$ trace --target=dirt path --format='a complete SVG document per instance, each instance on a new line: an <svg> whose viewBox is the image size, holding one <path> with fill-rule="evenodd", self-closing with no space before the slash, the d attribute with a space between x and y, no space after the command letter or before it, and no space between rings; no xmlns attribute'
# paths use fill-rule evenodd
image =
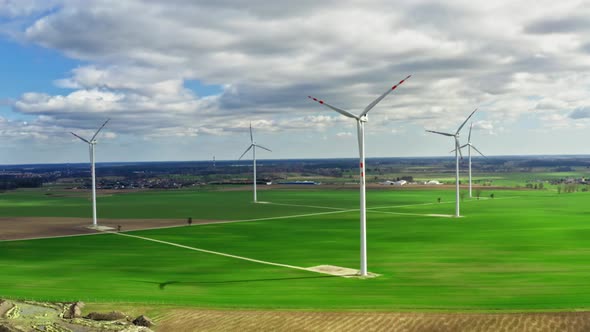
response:
<svg viewBox="0 0 590 332"><path fill-rule="evenodd" d="M448 313L382 313L360 312L297 312L275 311L238 311L178 309L169 311L157 318L159 331L308 331L423 331L451 332L460 331L487 331L491 332L504 331L573 331L590 331L590 312L552 313L522 313L474 314Z"/></svg>
<svg viewBox="0 0 590 332"><path fill-rule="evenodd" d="M6 240L27 239L90 234L98 233L98 231L86 228L92 224L91 218L41 217L0 217L0 240ZM98 225L112 227L116 229L119 224L123 231L135 230L186 225L186 219L99 219ZM199 224L219 222L215 220L203 220L193 219L193 225Z"/></svg>

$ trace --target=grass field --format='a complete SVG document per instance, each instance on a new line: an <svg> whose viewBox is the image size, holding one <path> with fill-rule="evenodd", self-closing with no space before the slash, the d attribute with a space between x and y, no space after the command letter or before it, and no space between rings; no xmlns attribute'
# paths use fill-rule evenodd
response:
<svg viewBox="0 0 590 332"><path fill-rule="evenodd" d="M454 192L437 190L368 191L368 245L369 271L380 274L378 278L364 280L338 277L285 267L263 264L115 234L22 241L0 242L0 296L44 300L81 300L99 302L161 303L209 308L319 309L324 310L569 310L590 307L590 252L589 193L556 194L552 191L494 191L495 199L465 200L460 219L433 217L428 214L452 214ZM259 199L273 204L252 204L250 191L179 191L130 193L99 198L99 216L105 218L188 218L227 220L265 220L128 232L132 235L274 263L305 267L327 264L358 269L358 192L351 190L312 190L272 190L259 193ZM61 197L38 191L18 191L0 195L0 216L89 216L89 201L84 197Z"/></svg>

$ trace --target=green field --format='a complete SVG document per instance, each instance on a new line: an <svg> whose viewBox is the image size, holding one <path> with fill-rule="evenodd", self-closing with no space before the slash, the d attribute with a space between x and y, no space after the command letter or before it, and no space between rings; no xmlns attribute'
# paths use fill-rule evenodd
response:
<svg viewBox="0 0 590 332"><path fill-rule="evenodd" d="M463 219L432 217L427 214L452 214L454 192L445 190L376 190L368 192L368 245L369 271L380 274L378 278L362 280L337 277L221 256L114 234L108 234L37 240L0 242L0 297L107 302L161 303L213 308L272 308L339 310L564 310L590 308L590 219L590 192L558 194L554 191L493 191L496 199L466 200L462 206ZM354 190L323 190L318 187L312 189L260 191L258 199L277 204L252 204L250 191L152 191L99 197L99 218L183 218L229 220L265 219L254 221L128 232L143 237L270 262L305 267L327 264L355 268L359 265L358 191ZM47 191L21 190L0 195L0 216L43 216L90 217L88 198L46 195ZM484 190L482 198L493 192Z"/></svg>

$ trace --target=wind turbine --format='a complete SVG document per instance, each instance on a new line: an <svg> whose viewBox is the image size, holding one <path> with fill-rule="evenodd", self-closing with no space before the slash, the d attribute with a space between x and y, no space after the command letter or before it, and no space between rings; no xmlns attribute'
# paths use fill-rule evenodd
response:
<svg viewBox="0 0 590 332"><path fill-rule="evenodd" d="M272 152L271 150L255 143L253 139L252 127L250 122L250 133L251 143L249 147L243 153L238 160L241 160L244 155L251 149L252 149L253 153L253 187L254 203L257 203L257 199L256 178L257 180L256 173L256 147L266 150L270 152Z"/></svg>
<svg viewBox="0 0 590 332"><path fill-rule="evenodd" d="M472 167L471 150L472 148L482 156L485 157L485 155L478 150L471 142L471 135L472 131L473 123L471 123L470 126L468 138L468 143L467 143L459 148L469 147L468 148L468 153L469 173L469 197L472 198Z"/></svg>
<svg viewBox="0 0 590 332"><path fill-rule="evenodd" d="M95 163L95 146L97 142L95 139L99 133L111 119L107 119L100 127L95 133L89 141L72 132L70 133L89 145L90 160L91 166L92 188L92 196L93 218L93 227L97 227L97 220L96 197L96 186Z"/></svg>
<svg viewBox="0 0 590 332"><path fill-rule="evenodd" d="M358 116L339 108L330 105L321 100L320 100L310 96L307 97L345 116L356 120L360 160L360 231L361 235L360 258L360 276L367 276L367 262L366 239L366 198L365 167L365 153L364 130L364 126L368 119L367 113L390 93L394 90L406 80L412 76L410 75L389 89L368 105L364 109Z"/></svg>
<svg viewBox="0 0 590 332"><path fill-rule="evenodd" d="M459 186L459 155L462 159L461 147L459 141L459 134L461 130L466 123L473 115L477 110L476 108L459 127L454 134L428 130L425 131L446 136L453 137L455 141L455 149L454 149L456 160L456 206L455 217L460 217Z"/></svg>

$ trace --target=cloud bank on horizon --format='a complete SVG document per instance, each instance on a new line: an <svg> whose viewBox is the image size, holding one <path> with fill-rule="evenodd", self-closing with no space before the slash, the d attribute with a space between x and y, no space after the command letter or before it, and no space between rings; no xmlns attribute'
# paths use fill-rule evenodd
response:
<svg viewBox="0 0 590 332"><path fill-rule="evenodd" d="M590 122L590 10L580 1L496 1L488 3L468 1L272 1L253 0L241 5L234 1L210 1L168 0L85 1L63 0L39 1L0 0L0 38L50 49L79 62L67 75L49 83L66 92L31 91L4 100L15 115L13 119L0 116L0 136L16 144L70 141L68 131L89 132L107 118L114 119L105 133L109 139L146 140L225 136L236 133L243 134L251 121L258 132L299 135L303 133L337 139L353 139L347 120L306 99L311 94L345 109L360 109L409 73L414 76L371 111L370 134L400 140L408 133L400 127L440 129L453 127L476 106L485 114L474 126L486 135L519 131L523 118L535 122L533 130L585 130ZM213 94L192 86L192 82L218 88ZM340 152L353 156L348 145ZM323 155L321 151L310 151L311 156Z"/></svg>

